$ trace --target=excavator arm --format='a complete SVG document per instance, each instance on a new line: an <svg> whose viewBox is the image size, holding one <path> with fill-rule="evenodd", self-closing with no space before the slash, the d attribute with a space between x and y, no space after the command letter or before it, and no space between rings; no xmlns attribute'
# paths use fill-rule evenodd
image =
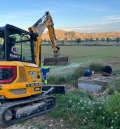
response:
<svg viewBox="0 0 120 129"><path fill-rule="evenodd" d="M48 31L50 39L52 43L53 53L54 51L54 57L45 57L44 60L44 65L50 65L48 66L59 65L69 65L70 61L69 62L69 57L67 56L58 56L60 55L59 52L60 47L57 46L56 41L56 37L54 29L54 24L51 16L49 12L46 12L44 16L37 21L33 26L28 28L29 32L32 32L33 34L33 38L35 42L35 46L34 51L35 49L35 55L36 65L39 66L40 62L39 58L40 54L39 54L41 50L40 51L40 46L42 42L42 34L47 27L48 29Z"/></svg>

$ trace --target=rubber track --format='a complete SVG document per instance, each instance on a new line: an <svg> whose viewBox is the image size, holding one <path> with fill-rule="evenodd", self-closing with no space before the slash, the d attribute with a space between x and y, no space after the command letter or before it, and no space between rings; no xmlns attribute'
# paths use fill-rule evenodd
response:
<svg viewBox="0 0 120 129"><path fill-rule="evenodd" d="M16 101L15 102L11 102L3 104L0 106L0 124L3 126L9 126L21 120L25 120L36 116L42 114L43 114L50 111L54 110L56 108L57 104L56 98L54 96L46 95L42 96L44 95L40 95L36 97L32 97L28 99ZM49 109L44 110L33 114L31 114L27 116L22 117L18 119L16 118L11 120L7 122L5 122L3 116L6 110L12 107L20 106L24 104L26 104L40 100L38 101L41 101L45 99L53 99L54 101L54 105Z"/></svg>

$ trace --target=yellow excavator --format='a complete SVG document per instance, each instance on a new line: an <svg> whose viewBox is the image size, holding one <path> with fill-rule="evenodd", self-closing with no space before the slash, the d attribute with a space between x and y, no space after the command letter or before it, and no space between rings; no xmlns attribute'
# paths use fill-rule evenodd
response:
<svg viewBox="0 0 120 129"><path fill-rule="evenodd" d="M26 31L12 25L7 24L6 26L2 27L0 27L0 124L3 126L8 126L17 122L24 119L28 119L41 114L51 111L56 108L57 103L56 98L51 94L66 94L66 86L64 85L43 85L41 79L41 77L39 69L41 62L41 52L42 34L47 27L48 31L52 44L54 55L53 57L45 57L44 60L44 64L45 66L62 65L69 65L70 61L68 56L60 56L59 52L59 48L56 43L56 38L54 28L54 24L51 16L49 12L46 12L44 16L37 21L33 26L28 28L29 32Z"/></svg>

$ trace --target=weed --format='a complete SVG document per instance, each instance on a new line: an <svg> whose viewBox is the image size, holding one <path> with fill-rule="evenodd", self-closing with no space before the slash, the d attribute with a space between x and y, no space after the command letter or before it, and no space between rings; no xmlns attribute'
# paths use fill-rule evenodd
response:
<svg viewBox="0 0 120 129"><path fill-rule="evenodd" d="M102 72L103 68L106 64L103 60L100 59L96 60L92 59L87 62L87 67L91 70L95 70L95 72Z"/></svg>
<svg viewBox="0 0 120 129"><path fill-rule="evenodd" d="M20 127L24 126L24 125L26 121L27 120L21 120L15 124L17 125L15 126L20 126Z"/></svg>
<svg viewBox="0 0 120 129"><path fill-rule="evenodd" d="M82 64L83 65L78 67L78 69L77 67L75 71L80 74L83 75L84 74L86 69L90 69L92 71L93 69L96 73L101 72L102 72L103 68L106 64L103 60L99 59L97 60L92 59L90 60L89 60L86 62Z"/></svg>
<svg viewBox="0 0 120 129"><path fill-rule="evenodd" d="M27 129L43 129L47 126L46 125L42 125L42 126L34 124L29 125L29 126L25 124L26 120L22 120L16 123L16 127L23 127L23 126Z"/></svg>
<svg viewBox="0 0 120 129"><path fill-rule="evenodd" d="M110 95L114 94L115 91L118 91L120 94L120 77L119 77L112 79L108 85L106 91L107 92L106 95Z"/></svg>
<svg viewBox="0 0 120 129"><path fill-rule="evenodd" d="M97 98L91 99L86 92L82 91L74 91L69 93L66 96L62 95L56 95L58 101L58 105L54 112L49 113L50 116L53 117L59 117L72 123L73 126L79 129L80 128L86 129L88 128L95 129L99 128L97 129L104 128L102 129L113 127L113 128L118 127L120 126L120 96L118 92L114 92L116 93L108 98Z"/></svg>
<svg viewBox="0 0 120 129"><path fill-rule="evenodd" d="M68 124L66 125L63 126L67 128L72 128L72 124Z"/></svg>
<svg viewBox="0 0 120 129"><path fill-rule="evenodd" d="M77 77L78 79L78 74L74 72L75 73L65 74L61 75L57 75L49 76L48 78L48 82L54 84L60 84L66 82L70 82L68 81L75 80Z"/></svg>

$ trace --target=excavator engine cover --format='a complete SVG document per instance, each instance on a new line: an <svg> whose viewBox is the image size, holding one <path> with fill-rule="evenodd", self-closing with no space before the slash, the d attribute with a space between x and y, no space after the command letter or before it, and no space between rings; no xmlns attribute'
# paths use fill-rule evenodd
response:
<svg viewBox="0 0 120 129"><path fill-rule="evenodd" d="M70 64L70 61L68 56L61 56L57 57L45 57L44 60L44 65L47 66L55 66L68 65Z"/></svg>

